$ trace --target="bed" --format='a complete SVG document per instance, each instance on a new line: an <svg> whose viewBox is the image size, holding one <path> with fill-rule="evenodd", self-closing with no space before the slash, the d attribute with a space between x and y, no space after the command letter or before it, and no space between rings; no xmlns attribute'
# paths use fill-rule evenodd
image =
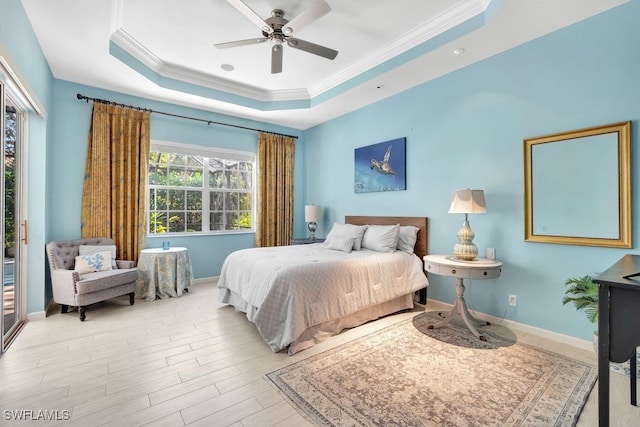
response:
<svg viewBox="0 0 640 427"><path fill-rule="evenodd" d="M273 352L286 350L292 355L342 331L399 311L413 308L415 293L426 289L428 282L423 269L422 257L427 254L427 217L414 217L346 216L344 224L334 224L324 243L236 250L225 259L218 283L218 300L243 312L250 321L254 323L262 337ZM394 231L401 236L397 251L389 237ZM358 233L363 233L358 247Z"/></svg>

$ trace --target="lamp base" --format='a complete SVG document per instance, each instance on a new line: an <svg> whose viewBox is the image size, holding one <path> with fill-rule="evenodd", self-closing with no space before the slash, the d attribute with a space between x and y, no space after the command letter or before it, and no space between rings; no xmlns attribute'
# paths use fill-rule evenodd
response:
<svg viewBox="0 0 640 427"><path fill-rule="evenodd" d="M456 259L467 261L471 261L475 259L478 254L478 250L476 246L472 243L470 244L455 244L453 250L453 254Z"/></svg>
<svg viewBox="0 0 640 427"><path fill-rule="evenodd" d="M469 221L465 220L462 227L457 233L458 241L453 248L453 254L458 259L466 261L472 261L478 256L478 249L472 241L475 235L469 225Z"/></svg>
<svg viewBox="0 0 640 427"><path fill-rule="evenodd" d="M315 232L317 230L317 226L316 222L309 222L308 225L309 233L310 231L309 240L316 241Z"/></svg>

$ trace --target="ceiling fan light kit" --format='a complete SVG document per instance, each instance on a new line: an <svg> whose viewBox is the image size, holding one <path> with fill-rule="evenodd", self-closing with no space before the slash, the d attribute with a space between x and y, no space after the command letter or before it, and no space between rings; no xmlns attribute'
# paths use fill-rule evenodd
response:
<svg viewBox="0 0 640 427"><path fill-rule="evenodd" d="M284 11L280 9L274 9L270 17L264 20L258 15L241 0L226 0L230 4L260 28L263 38L255 38L215 44L214 46L221 49L262 43L268 40L272 42L271 53L271 74L282 73L283 51L282 44L286 43L290 47L332 60L337 56L338 51L310 42L292 37L293 34L332 10L324 0L317 0L312 6L290 21L284 18Z"/></svg>

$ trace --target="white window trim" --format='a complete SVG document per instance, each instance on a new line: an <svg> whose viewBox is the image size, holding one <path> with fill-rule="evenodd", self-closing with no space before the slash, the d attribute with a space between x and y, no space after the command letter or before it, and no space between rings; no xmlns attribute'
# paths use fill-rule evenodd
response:
<svg viewBox="0 0 640 427"><path fill-rule="evenodd" d="M221 230L209 231L209 217L203 218L202 227L208 231L197 232L151 233L147 223L147 236L152 238L166 236L184 237L185 236L206 236L228 234L255 234L255 227L257 190L256 186L257 180L257 154L250 152L223 148L156 140L151 140L150 145L150 151L209 157L219 157L223 158L228 157L243 161L250 161L254 163L254 167L252 184L253 192L253 207L252 211L253 225L253 229L249 230ZM203 198L202 202L203 206L209 206L210 202L209 197L209 184L207 179L203 183ZM147 182L147 187L146 214L149 215L150 207L149 187Z"/></svg>
<svg viewBox="0 0 640 427"><path fill-rule="evenodd" d="M8 59L0 54L0 78L6 86L7 93L14 95L15 102L22 110L31 111L44 118L46 117L46 112L44 108L30 89L23 84L24 79L20 79L18 75L13 71L16 67L11 67Z"/></svg>

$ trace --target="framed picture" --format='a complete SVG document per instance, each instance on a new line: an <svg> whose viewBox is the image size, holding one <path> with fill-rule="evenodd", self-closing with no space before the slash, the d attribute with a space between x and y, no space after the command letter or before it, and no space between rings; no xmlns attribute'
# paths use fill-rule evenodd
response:
<svg viewBox="0 0 640 427"><path fill-rule="evenodd" d="M354 189L355 193L359 193L406 190L406 137L396 139L367 146L355 149L354 178Z"/></svg>
<svg viewBox="0 0 640 427"><path fill-rule="evenodd" d="M631 121L524 139L525 171L525 241L547 243L624 248L632 248L631 175Z"/></svg>

